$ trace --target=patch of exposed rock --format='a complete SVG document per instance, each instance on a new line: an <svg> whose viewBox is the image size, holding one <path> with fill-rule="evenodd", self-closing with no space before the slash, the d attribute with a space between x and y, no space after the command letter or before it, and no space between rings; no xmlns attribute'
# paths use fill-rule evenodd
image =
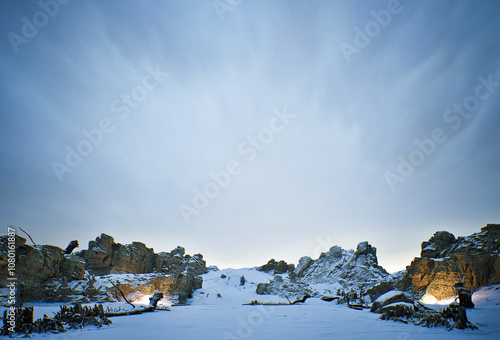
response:
<svg viewBox="0 0 500 340"><path fill-rule="evenodd" d="M295 268L296 267L292 264L288 264L284 261L282 260L278 262L274 259L271 259L264 265L257 268L257 270L266 272L271 273L274 275L279 274L287 273L288 272L292 272Z"/></svg>
<svg viewBox="0 0 500 340"><path fill-rule="evenodd" d="M427 241L422 243L421 257L415 258L407 269L407 273L401 284L400 289L410 289L414 293L422 294L427 293L432 295L438 299L456 295L455 285L461 283L470 290L474 290L481 286L500 283L500 224L488 224L479 232L466 237L455 238L453 234L443 231L437 232Z"/></svg>

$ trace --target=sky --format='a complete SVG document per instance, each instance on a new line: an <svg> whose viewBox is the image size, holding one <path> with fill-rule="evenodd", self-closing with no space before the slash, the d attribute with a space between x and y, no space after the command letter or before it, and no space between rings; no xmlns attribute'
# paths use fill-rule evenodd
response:
<svg viewBox="0 0 500 340"><path fill-rule="evenodd" d="M202 253L207 263L220 268L258 266L273 258L296 264L301 256L317 257L334 245L353 250L359 242L368 241L378 249L379 263L389 271L403 270L420 251L420 244L438 230L448 230L458 237L472 234L488 223L500 223L500 9L499 1L271 1L267 0L147 1L12 0L0 2L0 228L23 227L37 243L65 247L72 240L79 240L82 249L103 232L124 244L139 240L159 253L182 245L189 254Z"/></svg>

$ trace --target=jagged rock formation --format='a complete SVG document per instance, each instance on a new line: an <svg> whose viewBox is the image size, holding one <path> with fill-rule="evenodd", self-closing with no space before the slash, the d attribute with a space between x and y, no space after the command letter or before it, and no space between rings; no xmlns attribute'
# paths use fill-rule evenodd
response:
<svg viewBox="0 0 500 340"><path fill-rule="evenodd" d="M97 275L103 275L113 273L143 273L152 272L155 268L155 254L152 248L147 248L142 242L134 242L128 245L123 245L119 243L115 243L113 237L102 233L95 241L89 241L88 250L83 250L77 253L77 254L85 259L86 263L86 268Z"/></svg>
<svg viewBox="0 0 500 340"><path fill-rule="evenodd" d="M275 261L275 259L270 259L266 264L262 266L257 268L257 270L267 272L272 272L273 275L280 274L293 271L296 267L292 264L288 264L284 261L282 260L278 262Z"/></svg>
<svg viewBox="0 0 500 340"><path fill-rule="evenodd" d="M407 269L407 273L400 286L403 289L410 289L415 293L428 293L439 299L457 294L455 285L462 282L464 287L474 290L481 286L500 283L500 224L488 224L479 232L466 237L455 238L452 234L443 231L437 232L427 241L422 243L421 257L415 258Z"/></svg>
<svg viewBox="0 0 500 340"><path fill-rule="evenodd" d="M297 267L294 272L296 278L302 282L311 283L338 283L343 287L360 289L367 286L378 282L389 275L378 263L376 255L376 248L365 241L358 244L356 251L352 250L345 250L338 246L331 247L329 251L321 254L317 260L313 260L309 257L304 257L300 259Z"/></svg>
<svg viewBox="0 0 500 340"><path fill-rule="evenodd" d="M372 301L385 292L394 289L395 281L401 276L400 272L395 276L387 273L378 263L376 255L376 249L367 242L362 242L357 245L357 250L345 250L338 246L331 247L329 251L321 254L319 258L315 260L309 257L302 257L296 268L285 277L278 275L269 283L260 283L255 291L259 294L269 294L295 296L300 296L307 294L313 297L329 296L341 293L354 293L364 301ZM377 289L373 289L370 295L367 295L367 289L381 283L383 281L388 282Z"/></svg>
<svg viewBox="0 0 500 340"><path fill-rule="evenodd" d="M17 297L21 302L34 301L59 301L63 302L74 301L86 302L93 301L99 302L108 301L114 297L113 291L104 286L95 287L93 276L86 275L86 271L93 275L103 275L125 273L159 273L158 278L152 279L148 286L157 289L165 289L164 293L178 296L179 302L184 303L194 290L201 287L202 279L199 275L207 272L206 264L201 253L193 256L186 255L184 248L178 247L171 252L154 253L153 248L147 248L143 243L135 242L127 245L123 245L114 241L113 237L102 233L95 241L90 241L88 249L67 256L62 248L49 245L38 246L34 247L26 244L26 239L16 236L16 273L18 285ZM7 236L1 236L0 241L0 282L6 282L8 273L8 247ZM151 289L145 289L147 285L137 288L145 290L144 294L152 293ZM75 284L68 285L69 281L80 280ZM128 290L135 289L134 285L130 285Z"/></svg>

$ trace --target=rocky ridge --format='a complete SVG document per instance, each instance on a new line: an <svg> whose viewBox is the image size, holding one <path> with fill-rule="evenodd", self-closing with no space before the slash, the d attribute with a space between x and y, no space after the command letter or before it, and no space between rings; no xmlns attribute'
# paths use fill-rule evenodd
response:
<svg viewBox="0 0 500 340"><path fill-rule="evenodd" d="M95 241L90 241L88 249L72 254L67 254L59 247L48 245L32 246L26 244L26 239L15 235L16 250L15 254L18 288L16 296L20 302L37 301L59 301L63 302L74 301L110 301L120 296L110 283L97 285L100 276L126 273L135 274L155 273L155 275L145 276L146 280L138 285L131 281L117 284L124 292L140 291L145 295L150 291L159 290L178 299L179 303L184 303L194 290L201 287L202 279L200 275L207 272L206 264L201 254L187 255L184 248L178 247L170 252L155 253L152 249L139 242L123 245L114 241L113 237L102 233ZM6 284L8 273L8 235L0 237L0 281ZM6 292L2 292L5 300L8 289L2 288Z"/></svg>
<svg viewBox="0 0 500 340"><path fill-rule="evenodd" d="M389 274L378 263L375 247L366 242L358 243L356 250L347 250L335 245L315 259L303 256L296 267L283 261L270 260L267 264L253 269L275 275L267 282L255 283L257 294L271 294L293 299L300 298L306 294L315 297L356 297L361 303L371 303L384 293L394 290L407 291L417 298L427 293L439 299L457 294L456 286L462 286L473 291L481 286L500 283L500 224L488 224L479 232L466 237L456 237L451 233L443 231L436 232L429 240L422 243L420 257L415 258L405 272ZM94 240L89 242L88 248L73 254L67 254L61 248L49 245L31 246L26 244L26 239L15 235L16 251L16 274L19 284L18 299L22 301L100 302L121 299L121 295L108 280L112 280L131 300L160 290L180 303L186 303L196 289L201 288L203 280L201 276L209 270L201 254L187 255L181 246L169 252L155 253L153 249L140 242L123 245L114 241L113 237L102 234ZM8 272L8 236L1 236L0 241L0 281L4 283L0 288L0 296L8 296L6 285Z"/></svg>

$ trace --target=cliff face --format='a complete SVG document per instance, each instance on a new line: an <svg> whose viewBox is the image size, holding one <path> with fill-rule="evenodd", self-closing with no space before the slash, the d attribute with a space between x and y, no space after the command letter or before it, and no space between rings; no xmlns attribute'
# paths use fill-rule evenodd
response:
<svg viewBox="0 0 500 340"><path fill-rule="evenodd" d="M500 224L488 224L479 232L466 237L455 238L452 234L444 231L437 232L427 241L422 243L421 256L414 259L407 269L407 273L402 282L402 289L410 289L415 293L429 293L438 299L456 295L454 287L456 283L462 282L466 288L474 290L481 286L500 283Z"/></svg>
<svg viewBox="0 0 500 340"><path fill-rule="evenodd" d="M26 244L26 239L15 235L15 270L16 284L25 288L19 294L21 299L37 299L41 297L43 290L43 284L48 280L57 277L66 277L70 280L79 279L84 279L85 273L85 262L80 257L69 255L65 255L62 249L58 247L49 245L33 246ZM0 237L0 282L6 282L9 275L7 262L8 254L8 235Z"/></svg>

